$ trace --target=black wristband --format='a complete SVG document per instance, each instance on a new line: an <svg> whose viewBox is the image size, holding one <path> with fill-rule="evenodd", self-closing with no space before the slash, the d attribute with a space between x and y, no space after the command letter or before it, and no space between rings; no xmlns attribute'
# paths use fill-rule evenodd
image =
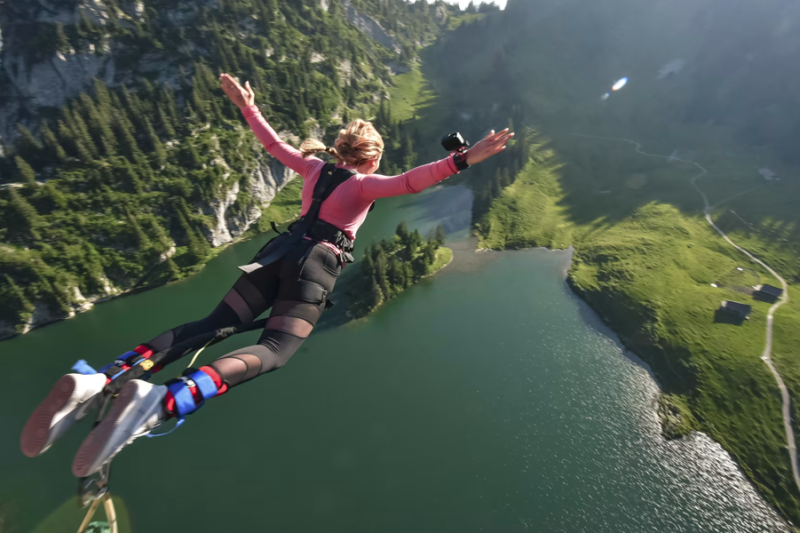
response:
<svg viewBox="0 0 800 533"><path fill-rule="evenodd" d="M459 152L454 152L453 157L453 161L456 167L459 172L465 170L470 166L467 163L465 153Z"/></svg>

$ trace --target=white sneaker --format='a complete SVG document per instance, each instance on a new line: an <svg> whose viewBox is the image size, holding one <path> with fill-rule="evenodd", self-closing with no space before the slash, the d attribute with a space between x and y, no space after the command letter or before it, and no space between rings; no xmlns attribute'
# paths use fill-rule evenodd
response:
<svg viewBox="0 0 800 533"><path fill-rule="evenodd" d="M23 430L21 437L21 448L24 454L29 457L34 457L44 452L60 437L79 420L95 407L99 407L99 401L102 397L101 393L106 384L106 377L103 373L89 375L77 374L66 374L56 382L46 399L41 403L29 418Z"/></svg>
<svg viewBox="0 0 800 533"><path fill-rule="evenodd" d="M135 439L148 433L159 426L166 418L166 412L164 408L164 399L168 390L166 386L156 385L137 379L133 379L124 385L109 412L98 426L94 428L81 445L73 461L72 472L76 477L85 477L98 471L120 451Z"/></svg>

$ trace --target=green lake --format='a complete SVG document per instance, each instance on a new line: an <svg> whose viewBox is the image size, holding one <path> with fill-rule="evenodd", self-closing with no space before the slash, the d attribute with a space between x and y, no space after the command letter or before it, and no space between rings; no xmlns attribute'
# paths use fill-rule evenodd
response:
<svg viewBox="0 0 800 533"><path fill-rule="evenodd" d="M432 532L746 532L789 531L777 514L762 500L727 453L704 434L669 443L661 437L655 410L657 386L644 365L621 347L614 335L564 282L571 252L538 250L476 253L466 231L471 196L464 188L450 186L415 196L380 201L357 238L361 248L376 238L389 236L401 219L424 232L444 221L456 258L447 268L392 300L361 326L339 326L332 312L285 368L249 383L208 404L170 437L138 440L115 459L111 490L125 502L135 532ZM18 437L26 418L59 376L81 357L98 367L169 327L200 317L214 306L237 277L236 265L245 263L264 242L264 237L227 248L199 274L184 282L97 305L92 311L0 344L6 379L0 394L0 499L9 501L11 525L23 533L31 531L76 491L69 464L90 423L85 422L40 458L27 460L18 449ZM228 340L200 355L203 362L255 339L256 332ZM157 376L166 380L184 369L178 362ZM350 265L344 274L342 293L358 265ZM77 531L78 522L64 525L66 531Z"/></svg>

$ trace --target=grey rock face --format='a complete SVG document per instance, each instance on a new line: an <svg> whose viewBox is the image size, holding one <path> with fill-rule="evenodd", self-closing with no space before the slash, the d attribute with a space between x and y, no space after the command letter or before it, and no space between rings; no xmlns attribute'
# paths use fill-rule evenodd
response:
<svg viewBox="0 0 800 533"><path fill-rule="evenodd" d="M399 54L401 50L394 38L389 35L375 19L358 11L349 0L344 0L344 5L348 20L358 29L382 45Z"/></svg>

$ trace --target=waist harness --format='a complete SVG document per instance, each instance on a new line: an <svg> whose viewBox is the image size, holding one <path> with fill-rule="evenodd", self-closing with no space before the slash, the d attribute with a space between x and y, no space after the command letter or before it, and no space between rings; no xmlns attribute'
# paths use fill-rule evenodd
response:
<svg viewBox="0 0 800 533"><path fill-rule="evenodd" d="M238 267L244 272L250 273L276 261L285 255L295 243L306 237L316 241L324 241L333 244L341 251L340 258L341 263L351 263L355 260L352 255L353 243L343 231L335 226L319 218L319 212L322 204L337 187L353 176L356 172L336 167L333 163L328 163L323 166L312 195L312 203L306 214L289 226L289 232L280 235L281 239L277 241L265 256L247 265Z"/></svg>

